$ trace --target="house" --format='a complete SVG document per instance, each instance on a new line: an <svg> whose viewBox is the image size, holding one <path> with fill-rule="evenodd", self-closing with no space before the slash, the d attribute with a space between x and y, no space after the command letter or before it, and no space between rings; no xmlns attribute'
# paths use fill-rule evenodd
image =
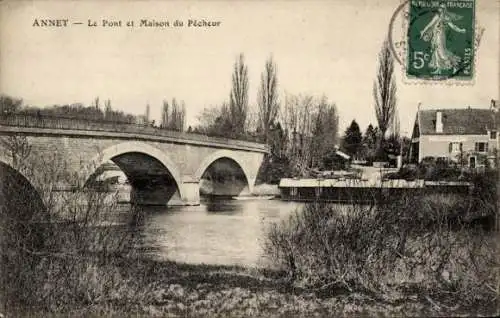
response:
<svg viewBox="0 0 500 318"><path fill-rule="evenodd" d="M484 166L489 162L494 165L496 151L499 147L498 127L500 126L500 114L494 106L494 100L489 110L484 108L442 109L418 110L413 128L409 158L409 163L417 163L428 157L439 158L456 162L464 166L474 168Z"/></svg>

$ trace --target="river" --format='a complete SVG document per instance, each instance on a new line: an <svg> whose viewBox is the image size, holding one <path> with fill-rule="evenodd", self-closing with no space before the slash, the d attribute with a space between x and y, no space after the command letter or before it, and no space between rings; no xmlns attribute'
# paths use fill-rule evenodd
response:
<svg viewBox="0 0 500 318"><path fill-rule="evenodd" d="M232 200L221 200L213 201L203 200L199 206L153 207L143 207L144 219L141 225L135 229L140 235L140 249L145 256L157 259L169 260L188 263L198 263L228 265L263 266L262 251L262 241L271 222L278 222L286 218L302 204L300 203L254 198L241 198Z"/></svg>

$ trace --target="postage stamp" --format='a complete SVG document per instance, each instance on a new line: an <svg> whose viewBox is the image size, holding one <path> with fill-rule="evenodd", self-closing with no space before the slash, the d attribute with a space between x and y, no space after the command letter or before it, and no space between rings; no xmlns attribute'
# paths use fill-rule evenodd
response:
<svg viewBox="0 0 500 318"><path fill-rule="evenodd" d="M444 80L451 79L465 81L472 80L474 75L474 63L475 0L410 0L408 16L406 70L406 74L409 79L430 80Z"/></svg>

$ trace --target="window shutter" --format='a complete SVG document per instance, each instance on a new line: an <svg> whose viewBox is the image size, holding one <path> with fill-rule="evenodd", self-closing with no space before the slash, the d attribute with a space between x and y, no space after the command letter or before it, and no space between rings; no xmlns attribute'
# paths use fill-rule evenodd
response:
<svg viewBox="0 0 500 318"><path fill-rule="evenodd" d="M460 148L460 152L464 151L463 150L463 144L461 141L459 146Z"/></svg>
<svg viewBox="0 0 500 318"><path fill-rule="evenodd" d="M484 152L488 152L488 141L487 143L486 141L485 146Z"/></svg>
<svg viewBox="0 0 500 318"><path fill-rule="evenodd" d="M475 145L475 151L478 152L479 145L480 144L476 142Z"/></svg>
<svg viewBox="0 0 500 318"><path fill-rule="evenodd" d="M449 153L451 153L453 148L452 147L453 145L450 141L449 146Z"/></svg>

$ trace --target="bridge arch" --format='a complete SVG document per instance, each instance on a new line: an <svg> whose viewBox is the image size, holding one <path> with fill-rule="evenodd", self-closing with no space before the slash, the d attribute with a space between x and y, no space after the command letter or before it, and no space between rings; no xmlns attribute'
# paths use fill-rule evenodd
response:
<svg viewBox="0 0 500 318"><path fill-rule="evenodd" d="M32 189L38 198L36 200L43 203L43 201L41 196L36 189L32 179L31 179L23 172L18 169L14 168L14 164L12 158L7 156L3 153L0 153L0 177L3 179L0 179L0 190L4 189L6 184L5 181L11 181L6 179L6 178L14 176L20 182L31 191ZM43 204L43 208L46 208L44 204Z"/></svg>
<svg viewBox="0 0 500 318"><path fill-rule="evenodd" d="M3 207L6 210L0 212L11 214L9 213L23 214L15 216L28 220L32 219L34 211L40 214L34 217L41 218L47 212L47 208L44 203L42 197L30 179L20 171L13 167L10 160L4 156L0 156L0 173L2 186L0 188L0 201L4 202Z"/></svg>
<svg viewBox="0 0 500 318"><path fill-rule="evenodd" d="M204 173L210 166L212 164L219 159L227 158L236 163L243 173L246 179L250 193L252 193L254 184L253 183L254 179L251 176L249 169L243 160L237 155L233 151L225 150L219 150L206 157L202 162L196 171L194 175L195 179L199 181L201 180Z"/></svg>
<svg viewBox="0 0 500 318"><path fill-rule="evenodd" d="M3 148L1 153L0 151L0 164L3 164L13 169L14 169L13 166L12 160L11 158L6 156L4 150L3 152Z"/></svg>
<svg viewBox="0 0 500 318"><path fill-rule="evenodd" d="M144 142L130 141L132 142L125 142L114 145L102 150L90 161L96 165L94 169L96 169L105 163L111 161L115 158L121 156L132 153L136 153L144 155L157 161L166 169L173 179L179 192L181 199L184 200L186 196L183 186L179 167L161 150ZM85 180L89 180L95 172L96 171L89 171L85 177Z"/></svg>

